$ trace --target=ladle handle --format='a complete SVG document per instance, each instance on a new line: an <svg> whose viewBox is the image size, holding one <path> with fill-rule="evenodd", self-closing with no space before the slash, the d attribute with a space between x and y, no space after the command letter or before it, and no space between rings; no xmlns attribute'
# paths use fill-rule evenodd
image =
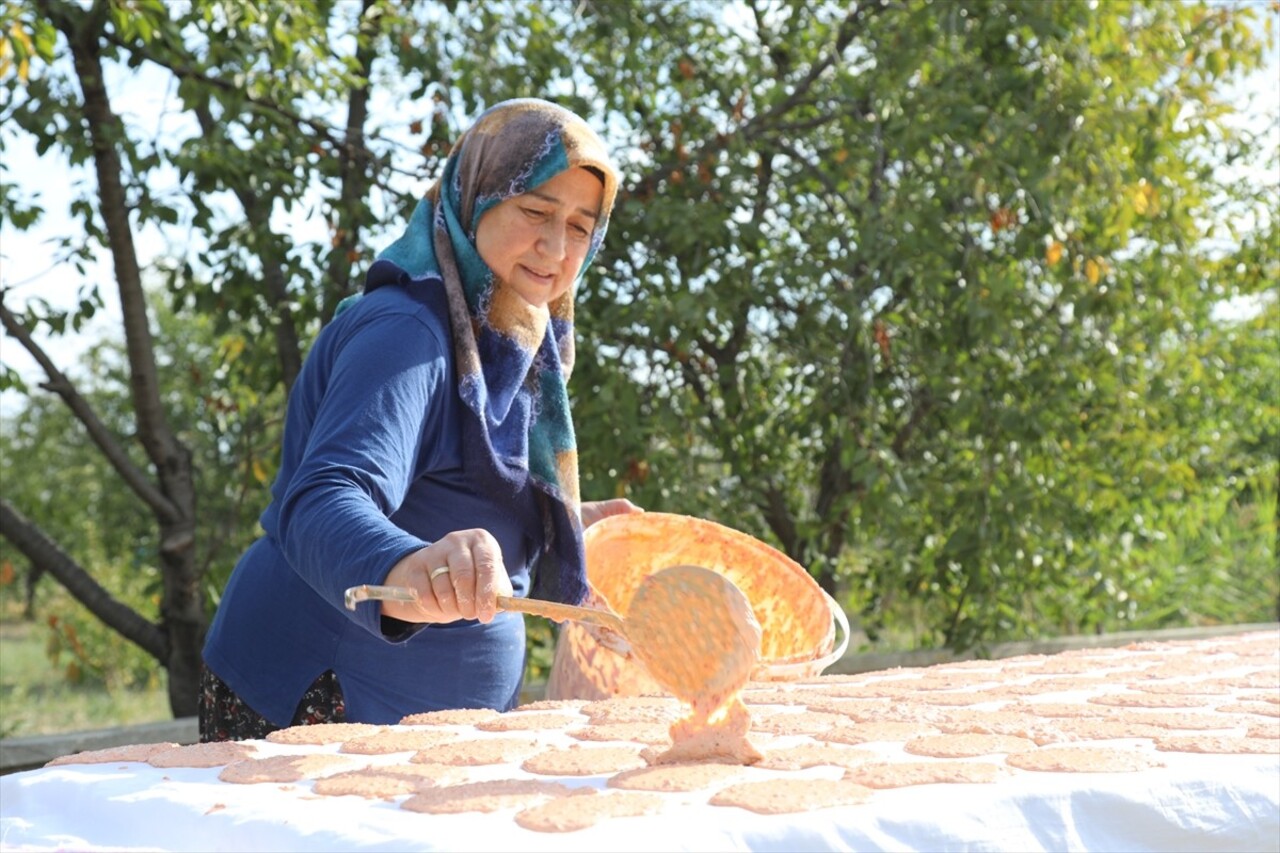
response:
<svg viewBox="0 0 1280 853"><path fill-rule="evenodd" d="M622 618L609 611L569 605L548 601L499 595L496 602L500 610L520 612L544 617L558 621L566 619L595 624L621 634L625 634ZM368 600L388 600L412 603L418 600L417 592L409 587L363 584L345 590L344 601L346 608L353 611L359 603Z"/></svg>
<svg viewBox="0 0 1280 853"><path fill-rule="evenodd" d="M503 610L520 612L540 616L558 621L567 619L582 622L589 622L622 634L624 630L622 618L613 613L600 609L582 607L535 599L510 597L499 595L497 599L498 607Z"/></svg>

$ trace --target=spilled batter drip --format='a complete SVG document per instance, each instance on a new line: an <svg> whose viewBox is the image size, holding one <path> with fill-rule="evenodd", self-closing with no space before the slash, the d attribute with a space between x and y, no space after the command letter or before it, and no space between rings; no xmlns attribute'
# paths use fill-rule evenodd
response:
<svg viewBox="0 0 1280 853"><path fill-rule="evenodd" d="M695 706L690 715L674 723L670 730L673 744L668 750L650 758L650 763L656 765L702 761L738 764L754 764L763 758L747 738L751 723L749 711L735 692L726 705L713 714L705 715Z"/></svg>
<svg viewBox="0 0 1280 853"><path fill-rule="evenodd" d="M672 748L649 759L652 764L698 761L751 764L763 757L745 738L750 728L750 714L738 695L759 663L762 631L746 596L729 579L707 569L693 566L678 566L654 573L643 581L626 614L627 634L637 655L656 681L691 708L689 714L671 726Z"/></svg>

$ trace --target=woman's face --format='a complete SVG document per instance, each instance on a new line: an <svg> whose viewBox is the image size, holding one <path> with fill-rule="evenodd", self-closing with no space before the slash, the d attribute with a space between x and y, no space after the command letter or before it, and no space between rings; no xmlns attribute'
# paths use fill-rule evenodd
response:
<svg viewBox="0 0 1280 853"><path fill-rule="evenodd" d="M476 244L480 256L497 277L528 303L536 307L544 307L568 291L578 276L589 249L603 197L603 185L598 177L584 168L576 167L560 173L526 193L506 199L483 214L477 227Z"/></svg>

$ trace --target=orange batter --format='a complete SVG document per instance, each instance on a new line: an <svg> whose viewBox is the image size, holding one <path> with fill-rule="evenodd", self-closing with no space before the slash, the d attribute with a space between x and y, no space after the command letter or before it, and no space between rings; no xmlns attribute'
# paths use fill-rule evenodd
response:
<svg viewBox="0 0 1280 853"><path fill-rule="evenodd" d="M745 738L750 728L750 715L739 695L760 660L761 628L745 595L725 576L697 566L677 566L654 573L643 580L626 614L626 632L636 654L655 681L689 706L689 714L671 726L672 748L651 759L651 763L660 764L710 760L742 764L756 763L762 756Z"/></svg>

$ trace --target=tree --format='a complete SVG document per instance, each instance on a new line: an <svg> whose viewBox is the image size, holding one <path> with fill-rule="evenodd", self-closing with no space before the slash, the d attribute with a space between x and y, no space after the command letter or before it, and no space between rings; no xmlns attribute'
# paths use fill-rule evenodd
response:
<svg viewBox="0 0 1280 853"><path fill-rule="evenodd" d="M83 438L83 425L55 395L34 395L19 417L6 421L0 432L0 477L8 502L37 508L40 530L53 542L64 543L78 564L92 568L92 577L122 606L139 613L153 612L163 593L156 526L129 492L120 488L101 452ZM280 398L244 401L244 417L227 418L236 403L224 381L236 351L234 341L214 336L212 319L204 315L177 317L160 305L155 312L159 385L165 413L192 454L197 495L201 583L207 600L217 601L227 571L243 546L237 531L252 530L274 455L273 425L261 421L281 409ZM118 688L158 682L155 660L147 649L131 649L84 608L66 603L66 593L42 595L42 617L50 626L49 658L74 682L88 681ZM108 343L91 346L80 364L87 372L76 388L113 434L128 435L133 417L128 390L127 360L121 345ZM22 584L12 590L23 594L29 609L42 566L35 563ZM137 445L126 448L138 466L146 463Z"/></svg>
<svg viewBox="0 0 1280 853"><path fill-rule="evenodd" d="M650 508L707 515L771 540L862 612L872 632L911 614L924 624L918 641L963 647L1032 633L1110 628L1172 589L1139 591L1142 572L1121 543L1174 525L1174 502L1200 507L1230 475L1275 486L1274 433L1262 428L1245 392L1277 366L1258 326L1233 326L1215 369L1224 377L1188 402L1196 346L1213 338L1212 307L1223 299L1265 293L1266 244L1248 242L1249 217L1260 235L1275 217L1264 186L1231 179L1222 163L1258 163L1263 144L1233 125L1223 86L1261 61L1253 5L1035 2L583 2L250 4L217 0L174 6L154 0L36 1L9 7L5 123L73 164L92 164L98 183L73 205L67 259L81 263L95 244L109 250L122 306L131 420L105 425L60 366L42 359L48 381L151 515L164 594L154 621L97 587L74 542L50 537L36 506L0 501L0 534L168 669L174 713L192 713L199 645L209 607L201 590L211 547L245 543L254 531L217 496L196 495L210 457L193 458L192 429L212 429L238 470L269 474L274 421L311 338L400 223L462 126L485 106L510 96L550 96L590 117L614 145L625 179L601 266L579 293L580 356L573 383L586 498L628 494ZM164 407L148 287L181 318L204 317L223 357L218 376L199 370L184 408ZM159 75L171 86L163 135L115 110L108 71L124 67ZM0 311L7 334L40 359L42 339L79 319L6 304ZM40 215L32 198L6 184L2 210L17 229ZM147 265L133 245L143 228L183 236ZM1255 425L1199 454L1190 442L1213 422ZM1228 233L1233 265L1201 238L1210 226ZM325 222L324 240L297 239L290 229L312 218ZM237 520L215 538L206 513ZM85 311L99 304L95 282L85 282Z"/></svg>
<svg viewBox="0 0 1280 853"><path fill-rule="evenodd" d="M1121 624L1136 589L1105 585L1120 537L1138 527L1131 506L1153 499L1186 500L1215 487L1216 473L1175 464L1187 457L1189 424L1176 422L1186 343L1212 328L1209 312L1223 297L1266 292L1268 278L1221 265L1201 238L1207 223L1223 232L1246 217L1273 218L1275 183L1242 187L1216 166L1266 149L1232 127L1219 87L1260 56L1247 22L1253 9L1170 4L996 2L977 4L745 4L752 17L710 45L648 47L655 26L696 33L712 27L689 6L603 6L591 62L614 122L633 129L648 168L634 177L618 217L612 274L586 293L583 383L601 396L597 412L637 407L644 416L616 427L608 452L623 448L623 465L594 455L583 468L597 477L610 467L647 502L696 507L750 531L763 529L834 592L838 581L859 586L866 627L873 631L907 599L929 626L920 641L962 647L1045 630L1047 614L1063 614L1057 631L1095 630ZM1229 411L1244 403L1228 383L1201 391ZM1274 452L1260 452L1249 465L1274 470ZM1275 352L1248 370L1276 372ZM1248 577L1272 575L1266 563L1246 566Z"/></svg>
<svg viewBox="0 0 1280 853"><path fill-rule="evenodd" d="M287 387L296 375L302 352L285 279L286 247L270 227L271 212L309 189L310 174L293 174L300 142L296 115L274 100L282 93L328 94L336 85L349 93L349 126L336 138L325 125L321 141L333 147L339 203L333 206L335 229L342 234L328 254L326 293L349 294L352 248L365 218L359 204L369 181L362 140L371 34L377 16L361 15L354 24L355 52L347 58L328 49L325 14L295 16L285 7L261 11L235 3L199 5L179 14L161 2L77 4L42 0L19 10L9 29L13 51L26 50L48 62L46 75L22 78L26 93L12 116L43 148L59 145L71 163L91 162L97 179L95 197L77 202L87 237L109 249L121 305L136 439L145 453L145 464L131 458L121 434L108 428L71 381L47 357L26 322L0 305L4 329L35 357L49 378L45 388L59 395L75 413L119 477L150 511L159 533L157 554L163 591L157 621L153 623L112 596L36 523L7 501L0 502L0 531L29 559L55 577L99 618L156 658L168 672L170 703L176 715L195 714L201 649L208 616L202 591L203 565L197 550L196 471L189 448L163 406L142 268L135 245L135 230L151 223L174 224L180 215L171 202L152 195L152 177L175 166L191 185L189 223L209 236L204 262L212 262L228 287L200 288L196 301L208 299L230 320L239 308L243 325L274 330L280 377ZM106 81L106 65L117 61L136 67L146 60L169 69L200 132L174 150L141 140L114 110ZM207 203L210 193L230 191L240 204L246 227L222 224ZM229 85L237 77L257 70L263 46L274 63L300 62L292 71L257 73L249 87ZM256 146L252 162L243 161L236 129L247 121ZM182 258L170 277L176 289L193 280L192 258ZM259 303L248 285L260 277L266 284L266 304ZM50 109L61 113L62 122L47 122ZM230 248L237 237L248 251Z"/></svg>

